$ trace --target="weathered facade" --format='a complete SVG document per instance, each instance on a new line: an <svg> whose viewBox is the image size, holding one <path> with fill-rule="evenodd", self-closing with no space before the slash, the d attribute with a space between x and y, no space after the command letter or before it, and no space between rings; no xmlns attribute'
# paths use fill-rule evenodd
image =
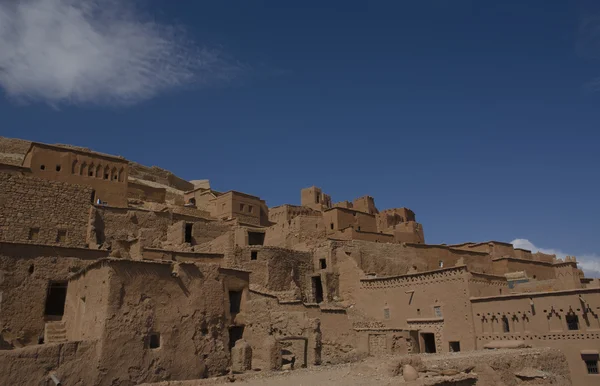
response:
<svg viewBox="0 0 600 386"><path fill-rule="evenodd" d="M223 193L211 189L207 180L187 182L166 171L134 164L124 159L78 148L33 143L27 146L16 140L0 141L0 162L0 246L0 363L14 370L0 372L0 384L43 384L52 373L66 384L123 385L209 377L252 369L275 370L357 360L366 356L464 352L505 344L556 348L565 354L574 385L585 385L600 381L597 371L600 340L600 280L585 278L576 261L514 248L509 244L496 241L450 245L428 245L415 213L404 207L379 210L370 195L333 204L330 196L315 186L300 191L300 205L288 204L270 208L257 196L235 191Z"/></svg>

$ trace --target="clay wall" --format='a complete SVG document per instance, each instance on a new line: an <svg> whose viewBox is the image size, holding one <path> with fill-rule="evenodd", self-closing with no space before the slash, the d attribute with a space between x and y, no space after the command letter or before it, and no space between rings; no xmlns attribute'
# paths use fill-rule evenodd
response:
<svg viewBox="0 0 600 386"><path fill-rule="evenodd" d="M468 272L463 268L450 268L429 272L388 278L366 279L361 279L361 290L357 296L356 307L360 308L366 315L373 316L387 327L409 330L416 330L435 334L436 352L441 353L449 352L449 341L460 342L461 350L470 350L475 349L474 338L474 329L471 316L471 308L469 300Z"/></svg>
<svg viewBox="0 0 600 386"><path fill-rule="evenodd" d="M364 231L359 231L351 227L349 227L336 232L329 237L337 240L357 240L370 242L383 243L393 243L395 240L394 235L385 233L372 232Z"/></svg>
<svg viewBox="0 0 600 386"><path fill-rule="evenodd" d="M475 328L477 348L481 348L490 341L521 340L534 347L550 347L557 348L564 352L568 362L574 386L588 385L596 382L598 375L588 375L582 357L582 351L587 350L598 352L600 345L600 289L580 289L546 293L534 293L476 298L471 298ZM569 316L576 316L577 322L570 325L576 329L570 329L568 321Z"/></svg>
<svg viewBox="0 0 600 386"><path fill-rule="evenodd" d="M106 266L109 270L100 276L83 275L72 279L87 284L87 289L102 286L108 287L109 295L102 300L107 310L104 330L97 339L103 342L99 358L99 366L107 371L100 373L99 384L112 384L119 379L128 379L132 383L152 382L201 378L224 374L229 366L229 333L227 327L236 321L230 313L227 293L231 289L236 291L243 290L242 312L247 298L247 277L233 276L214 265L181 264L177 265L113 260L93 268L103 270ZM69 313L64 316L68 326L72 320L84 320L87 310L68 306ZM158 349L151 346L151 336L157 337ZM69 300L78 297L69 295Z"/></svg>
<svg viewBox="0 0 600 386"><path fill-rule="evenodd" d="M160 203L164 203L166 196L166 189L162 188L157 188L142 184L131 181L129 181L127 185L127 198L137 200L144 201L148 201Z"/></svg>
<svg viewBox="0 0 600 386"><path fill-rule="evenodd" d="M323 220L320 216L298 216L287 222L283 221L273 225L266 230L265 245L302 250L306 251L316 244L326 239L326 232Z"/></svg>
<svg viewBox="0 0 600 386"><path fill-rule="evenodd" d="M539 262L532 260L524 260L513 258L499 258L494 260L493 261L493 273L500 275L510 272L524 271L529 278L540 280L556 279L555 267L550 263Z"/></svg>
<svg viewBox="0 0 600 386"><path fill-rule="evenodd" d="M314 186L302 189L301 192L301 206L309 207L314 210L321 211L332 207L331 201L331 197L328 195L323 193L321 189Z"/></svg>
<svg viewBox="0 0 600 386"><path fill-rule="evenodd" d="M107 203L112 206L127 207L128 164L126 160L116 157L102 155L98 153L86 152L55 146L33 143L31 148L25 157L23 166L29 167L34 176L44 179L82 185L91 187L95 192L95 198Z"/></svg>
<svg viewBox="0 0 600 386"><path fill-rule="evenodd" d="M57 281L66 281L69 275L83 269L96 259L106 256L106 252L102 251L41 245L10 243L0 243L0 339L12 347L19 347L38 343L38 339L44 336L45 316L45 308L47 293L50 282Z"/></svg>
<svg viewBox="0 0 600 386"><path fill-rule="evenodd" d="M411 221L395 225L391 231L393 233L395 242L398 243L406 242L407 243L425 244L424 231L422 225L418 223Z"/></svg>
<svg viewBox="0 0 600 386"><path fill-rule="evenodd" d="M97 348L97 342L65 342L67 343L37 345L13 350L0 350L0 385L54 385L49 375L51 373L55 374L63 385L93 385L98 373L96 352Z"/></svg>
<svg viewBox="0 0 600 386"><path fill-rule="evenodd" d="M92 240L97 244L105 247L110 246L119 240L131 240L136 239L141 236L139 231L144 231L142 246L155 247L159 247L162 241L166 239L167 230L173 221L169 212L160 212L138 209L131 209L98 206L94 206L92 213L93 225L91 229L90 240Z"/></svg>
<svg viewBox="0 0 600 386"><path fill-rule="evenodd" d="M263 225L266 221L268 224L268 211L264 213L267 217L261 220L261 215L264 211L264 208L260 208L265 204L258 197L252 196L237 192L231 191L219 196L213 199L214 203L213 211L211 214L213 217L221 219L236 218L241 222L254 225Z"/></svg>
<svg viewBox="0 0 600 386"><path fill-rule="evenodd" d="M351 227L358 231L369 232L377 232L377 227L375 217L376 216L354 210L339 208L333 208L323 212L323 218L328 234L333 234L338 231Z"/></svg>
<svg viewBox="0 0 600 386"><path fill-rule="evenodd" d="M376 217L377 219L377 226L379 230L385 230L393 227L398 224L411 221L414 222L416 221L414 212L407 208L392 208L379 212Z"/></svg>
<svg viewBox="0 0 600 386"><path fill-rule="evenodd" d="M188 191L194 189L194 185L192 183L182 179L167 170L155 166L149 167L133 162L129 162L129 174L133 177L162 184L182 191Z"/></svg>
<svg viewBox="0 0 600 386"><path fill-rule="evenodd" d="M459 250L442 246L414 244L404 244L376 243L357 240L350 242L342 242L343 249L351 254L361 268L367 273L373 273L381 276L407 274L410 270L417 271L428 271L446 267L452 267L460 263L466 264L470 271L485 273L492 273L492 264L488 255L481 253Z"/></svg>
<svg viewBox="0 0 600 386"><path fill-rule="evenodd" d="M22 139L12 138L0 137L0 163L2 163L21 166L25 155L31 146L31 142Z"/></svg>
<svg viewBox="0 0 600 386"><path fill-rule="evenodd" d="M231 266L253 272L250 275L250 283L254 286L271 291L287 291L292 290L298 286L304 295L309 292L310 285L308 282L308 276L312 269L312 253L296 251L282 248L259 246L248 246L250 247L237 248L235 254L235 259Z"/></svg>
<svg viewBox="0 0 600 386"><path fill-rule="evenodd" d="M88 187L24 176L0 173L0 236L0 240L51 244L67 246L85 246L87 242L87 229L92 197L92 190Z"/></svg>
<svg viewBox="0 0 600 386"><path fill-rule="evenodd" d="M316 216L321 217L321 213L307 207L285 204L280 206L269 209L269 221L273 223L280 223L290 221L294 218L298 216Z"/></svg>
<svg viewBox="0 0 600 386"><path fill-rule="evenodd" d="M378 212L377 208L375 207L374 198L370 196L364 196L353 200L352 206L354 208L352 209L362 212L373 215L377 214Z"/></svg>

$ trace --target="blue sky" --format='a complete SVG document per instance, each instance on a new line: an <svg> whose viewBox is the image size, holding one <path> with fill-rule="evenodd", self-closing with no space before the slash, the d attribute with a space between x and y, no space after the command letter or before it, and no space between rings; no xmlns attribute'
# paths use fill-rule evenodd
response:
<svg viewBox="0 0 600 386"><path fill-rule="evenodd" d="M28 0L17 6L0 5L0 118L0 135L54 143L71 143L122 156L144 164L161 166L187 179L209 178L215 190L234 189L258 195L271 206L299 202L299 189L313 184L322 187L336 202L367 194L374 196L379 208L409 206L424 225L427 243L526 239L538 248L555 250L585 259L589 271L600 268L597 239L600 227L599 187L600 97L596 84L600 74L600 7L589 1L444 1L398 2L313 1L293 2L271 1L147 1L132 9L115 0Z"/></svg>

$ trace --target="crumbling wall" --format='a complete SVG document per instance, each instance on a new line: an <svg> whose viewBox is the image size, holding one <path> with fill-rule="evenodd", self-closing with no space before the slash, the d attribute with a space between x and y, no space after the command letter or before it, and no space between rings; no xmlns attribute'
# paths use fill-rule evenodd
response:
<svg viewBox="0 0 600 386"><path fill-rule="evenodd" d="M156 247L160 246L161 241L165 240L168 227L171 225L171 214L167 212L158 212L143 210L106 207L99 206L92 210L93 225L90 239L95 241L99 245L109 246L118 240L130 240L138 238L140 230L146 229L152 232L146 232L146 236L150 239L145 240L144 246L151 246Z"/></svg>
<svg viewBox="0 0 600 386"><path fill-rule="evenodd" d="M296 366L320 364L322 360L321 355L321 331L319 318L310 318L306 311L300 311L280 306L275 299L260 297L256 296L247 303L247 317L249 322L246 326L244 332L244 338L253 348L253 368L271 369L272 356L280 354L295 356ZM274 353L269 340L278 341L279 353Z"/></svg>
<svg viewBox="0 0 600 386"><path fill-rule="evenodd" d="M202 378L225 374L230 363L228 327L230 323L226 300L227 295L223 280L224 276L217 265L207 264L197 265L136 262L125 260L114 260L106 263L108 271L100 282L99 277L87 274L74 279L83 283L90 291L94 286L105 285L110 294L102 299L106 308L105 326L100 339L103 343L99 357L100 377L98 383L110 385L127 380L128 384ZM64 318L73 321L76 308L68 307L69 313Z"/></svg>
<svg viewBox="0 0 600 386"><path fill-rule="evenodd" d="M64 385L93 385L97 376L97 360L96 356L97 342L65 342L67 343L40 345L13 350L0 351L0 385L49 385L54 384L50 379L50 374L54 374Z"/></svg>
<svg viewBox="0 0 600 386"><path fill-rule="evenodd" d="M312 269L312 254L308 252L302 252L281 248L257 246L251 246L236 248L234 258L231 264L234 267L238 267L252 272L250 276L250 284L271 291L288 291L298 287L302 294L308 294L310 286L308 276Z"/></svg>
<svg viewBox="0 0 600 386"><path fill-rule="evenodd" d="M39 339L44 335L45 322L44 318L46 297L50 281L66 281L69 275L82 269L97 258L107 255L102 251L60 248L57 247L0 243L0 297L1 301L0 324L0 338L10 347L19 347L32 344L37 344Z"/></svg>
<svg viewBox="0 0 600 386"><path fill-rule="evenodd" d="M128 181L127 188L127 198L130 199L142 201L150 201L160 203L164 203L166 196L166 189L153 187L140 183L132 181Z"/></svg>
<svg viewBox="0 0 600 386"><path fill-rule="evenodd" d="M12 175L0 172L0 240L52 244L67 246L81 247L86 246L87 242L86 232L92 196L92 189L88 187L18 175Z"/></svg>

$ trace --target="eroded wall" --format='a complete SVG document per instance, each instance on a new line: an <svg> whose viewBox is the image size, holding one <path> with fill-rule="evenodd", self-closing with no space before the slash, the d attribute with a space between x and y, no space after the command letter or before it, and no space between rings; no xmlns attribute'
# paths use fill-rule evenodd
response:
<svg viewBox="0 0 600 386"><path fill-rule="evenodd" d="M83 186L19 175L12 175L0 172L0 240L19 242L27 242L82 247L87 245L87 228L92 198L92 188Z"/></svg>

